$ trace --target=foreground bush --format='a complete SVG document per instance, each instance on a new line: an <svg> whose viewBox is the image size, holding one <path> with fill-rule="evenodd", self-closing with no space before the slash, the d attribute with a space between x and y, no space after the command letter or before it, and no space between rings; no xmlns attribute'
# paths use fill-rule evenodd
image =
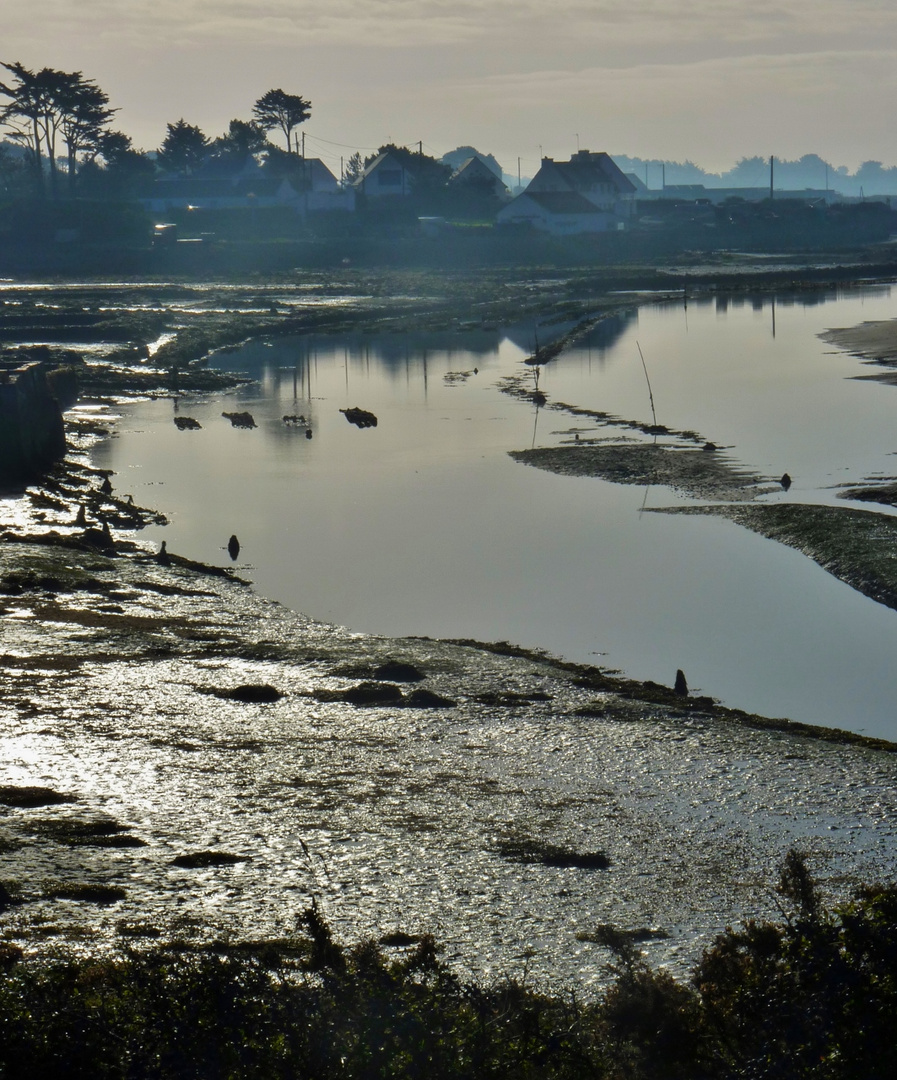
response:
<svg viewBox="0 0 897 1080"><path fill-rule="evenodd" d="M0 982L0 1078L295 1078L349 1080L476 1078L650 1080L721 1080L731 1078L891 1078L890 1055L897 1024L897 889L865 889L852 902L826 911L800 856L790 854L783 873L782 892L793 908L780 924L754 923L722 935L698 964L691 986L648 968L625 936L609 934L606 943L616 951L616 976L610 988L595 1002L548 996L509 980L485 987L460 981L440 960L430 937L408 945L400 959L391 959L373 942L346 949L334 942L315 906L302 919L305 934L293 942L252 948L197 951L165 947L112 959L16 963L10 954Z"/></svg>

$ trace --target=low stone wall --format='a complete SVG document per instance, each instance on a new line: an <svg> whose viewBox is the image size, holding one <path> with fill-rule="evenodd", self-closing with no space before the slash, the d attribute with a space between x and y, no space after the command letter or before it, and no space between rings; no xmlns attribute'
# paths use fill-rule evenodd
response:
<svg viewBox="0 0 897 1080"><path fill-rule="evenodd" d="M65 455L66 447L62 408L51 386L52 373L45 363L35 362L10 370L0 369L0 489L21 486L37 478L48 467Z"/></svg>

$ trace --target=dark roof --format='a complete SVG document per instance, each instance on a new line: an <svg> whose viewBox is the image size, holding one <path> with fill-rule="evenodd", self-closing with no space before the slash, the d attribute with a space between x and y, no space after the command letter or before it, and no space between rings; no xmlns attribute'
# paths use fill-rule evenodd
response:
<svg viewBox="0 0 897 1080"><path fill-rule="evenodd" d="M526 192L517 198L525 198L530 199L547 212L557 215L568 214L603 214L607 211L602 211L582 195L574 191L565 192Z"/></svg>
<svg viewBox="0 0 897 1080"><path fill-rule="evenodd" d="M632 194L636 188L606 152L593 153L585 150L578 152L567 162L556 162L546 159L543 165L547 164L575 191L593 190L601 184L612 184L620 194Z"/></svg>

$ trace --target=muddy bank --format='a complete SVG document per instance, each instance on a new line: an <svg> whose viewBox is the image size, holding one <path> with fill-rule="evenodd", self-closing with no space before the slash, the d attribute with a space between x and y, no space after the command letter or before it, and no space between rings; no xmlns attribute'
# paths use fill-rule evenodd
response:
<svg viewBox="0 0 897 1080"><path fill-rule="evenodd" d="M762 478L740 467L729 457L715 447L695 449L672 443L596 443L583 440L567 446L512 451L510 455L514 460L561 475L600 477L611 482L642 486L661 485L696 498L736 500L751 500L761 491Z"/></svg>
<svg viewBox="0 0 897 1080"><path fill-rule="evenodd" d="M61 943L116 947L143 939L256 938L283 934L314 896L342 936L436 930L459 969L486 975L523 971L549 985L593 986L603 979L608 953L585 939L596 925L652 928L650 956L679 970L725 925L754 914L773 914L773 888L783 854L793 845L805 849L831 895L845 895L856 881L888 877L896 856L897 756L888 744L751 717L673 692L507 646L366 637L310 621L257 597L243 585L163 560L126 543L104 553L45 536L43 544L6 539L0 546L3 695L0 710L0 879L14 903L2 915L2 936L33 953Z"/></svg>
<svg viewBox="0 0 897 1080"><path fill-rule="evenodd" d="M886 365L890 368L897 365L897 320L866 322L850 328L833 328L820 335L822 339L870 363ZM891 383L897 381L897 372L890 370L874 374L870 374L863 377Z"/></svg>

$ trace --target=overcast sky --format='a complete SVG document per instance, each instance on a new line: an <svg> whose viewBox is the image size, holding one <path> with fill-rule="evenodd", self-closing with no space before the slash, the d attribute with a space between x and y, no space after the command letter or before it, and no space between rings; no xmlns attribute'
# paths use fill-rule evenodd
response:
<svg viewBox="0 0 897 1080"><path fill-rule="evenodd" d="M811 152L852 169L868 158L897 166L897 3L890 0L609 0L242 0L2 0L1 60L81 72L101 85L119 111L115 124L145 150L159 146L168 124L182 117L214 137L234 118L248 119L253 102L267 90L278 87L311 100L313 114L305 126L308 156L321 156L338 173L340 157L387 142L418 144L437 156L462 144L495 154L507 172L533 175L541 153L563 160L579 147L648 158L689 159L711 171L727 169L741 156L771 155L792 159Z"/></svg>

